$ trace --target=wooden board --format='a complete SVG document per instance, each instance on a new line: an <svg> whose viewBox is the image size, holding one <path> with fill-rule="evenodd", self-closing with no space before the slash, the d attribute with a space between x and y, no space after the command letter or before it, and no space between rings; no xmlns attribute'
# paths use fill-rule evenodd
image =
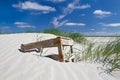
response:
<svg viewBox="0 0 120 80"><path fill-rule="evenodd" d="M50 39L36 42L25 44L21 44L21 51L24 52L28 51L32 49L36 49L45 48L54 47L58 47L59 56L59 60L62 61L63 59L62 45L63 46L70 46L71 50L71 52L73 52L72 47L73 43L72 39L63 37L58 37L56 38Z"/></svg>

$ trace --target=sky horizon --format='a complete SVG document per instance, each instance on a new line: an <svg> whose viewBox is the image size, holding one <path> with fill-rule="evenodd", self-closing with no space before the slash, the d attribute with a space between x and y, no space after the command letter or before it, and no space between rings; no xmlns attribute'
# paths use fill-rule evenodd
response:
<svg viewBox="0 0 120 80"><path fill-rule="evenodd" d="M46 29L55 28L57 28L63 31L73 32L84 33L82 34L93 35L120 35L120 10L119 8L120 0L108 0L110 1L104 0L3 0L5 1L0 1L0 6L1 4L0 10L1 8L0 17L0 32L4 33L15 32L35 31L42 31Z"/></svg>

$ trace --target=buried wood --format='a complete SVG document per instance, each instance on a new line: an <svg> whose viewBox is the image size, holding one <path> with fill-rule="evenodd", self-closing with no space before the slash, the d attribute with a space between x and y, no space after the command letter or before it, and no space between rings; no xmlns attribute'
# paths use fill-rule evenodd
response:
<svg viewBox="0 0 120 80"><path fill-rule="evenodd" d="M29 51L38 49L39 52L41 48L47 48L54 47L58 47L58 51L59 55L58 53L58 59L60 62L64 61L63 50L62 52L62 47L66 46L70 46L71 53L73 53L73 48L72 50L73 43L72 39L68 38L61 37L57 37L57 38L50 39L36 42L25 44L21 44L21 50L19 51L25 52L29 52Z"/></svg>

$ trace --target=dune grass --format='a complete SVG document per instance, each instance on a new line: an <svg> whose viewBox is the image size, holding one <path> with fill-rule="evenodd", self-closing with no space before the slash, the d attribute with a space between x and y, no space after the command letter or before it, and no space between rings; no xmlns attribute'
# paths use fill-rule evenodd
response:
<svg viewBox="0 0 120 80"><path fill-rule="evenodd" d="M85 43L83 47L83 50L82 51L78 51L76 54L78 57L79 55L79 58L77 59L81 59L86 61L89 60L91 60L95 62L99 62L103 63L103 66L106 67L107 71L111 72L116 70L120 70L120 38L117 37L114 41L111 42L111 41L105 43L101 45L96 43L86 42L86 41L85 37L78 33L73 33L61 32L60 30L56 29L48 29L44 31L44 33L48 33L58 35L56 36L61 36L68 37L72 38L75 42L80 43ZM71 56L72 58L72 54L68 52L66 55L68 58L68 60ZM82 53L82 57L81 55L82 58L80 58L80 56L81 52ZM76 60L78 61L80 60L78 60Z"/></svg>
<svg viewBox="0 0 120 80"><path fill-rule="evenodd" d="M53 35L61 36L63 32L62 32L59 30L54 28L52 29L46 29L42 32L46 33L55 34Z"/></svg>
<svg viewBox="0 0 120 80"><path fill-rule="evenodd" d="M107 66L110 72L116 70L120 69L120 38L115 38L117 39L113 42L108 42L104 47L103 46L101 50L102 50L103 64L103 66Z"/></svg>
<svg viewBox="0 0 120 80"><path fill-rule="evenodd" d="M74 33L70 32L72 33L68 32L63 32L57 29L53 28L54 29L48 29L44 30L44 33L48 33L53 34L59 36L68 37L74 40L75 42L80 43L84 43L86 40L83 35L82 35L78 33Z"/></svg>
<svg viewBox="0 0 120 80"><path fill-rule="evenodd" d="M110 42L110 41L105 44L101 45L94 46L96 45L94 44L92 44L92 43L88 45L88 47L84 49L83 53L81 54L85 54L82 56L84 56L84 60L90 60L98 62L98 61L103 63L103 66L106 67L109 72L115 71L116 70L120 70L120 38L116 38L114 41Z"/></svg>

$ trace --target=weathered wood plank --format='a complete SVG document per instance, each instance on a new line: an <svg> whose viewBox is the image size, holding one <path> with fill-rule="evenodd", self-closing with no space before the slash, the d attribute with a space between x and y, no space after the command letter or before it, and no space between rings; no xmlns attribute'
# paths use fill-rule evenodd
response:
<svg viewBox="0 0 120 80"><path fill-rule="evenodd" d="M21 44L21 51L25 52L30 50L33 49L38 49L38 50L42 48L56 47L58 47L59 57L59 61L63 61L63 57L62 46L70 46L71 52L72 54L73 50L72 48L73 42L68 41L72 39L67 38L59 37L56 38L50 39L36 42L25 44Z"/></svg>

